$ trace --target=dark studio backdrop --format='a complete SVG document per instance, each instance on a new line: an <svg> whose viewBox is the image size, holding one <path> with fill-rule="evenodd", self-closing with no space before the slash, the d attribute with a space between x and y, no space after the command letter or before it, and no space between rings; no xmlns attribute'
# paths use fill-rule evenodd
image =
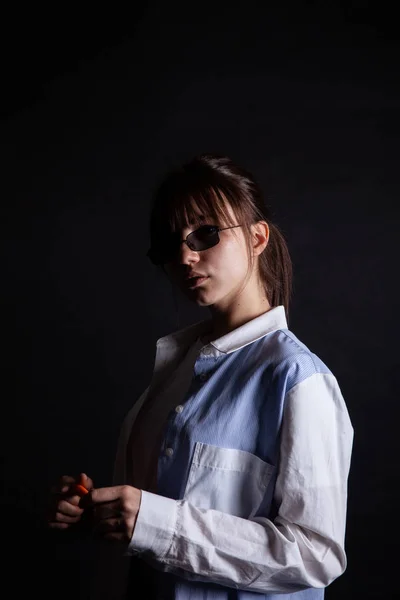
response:
<svg viewBox="0 0 400 600"><path fill-rule="evenodd" d="M171 288L146 259L151 191L165 170L200 152L213 151L229 154L256 174L287 240L294 264L294 294L289 327L328 364L339 380L356 433L349 487L347 539L348 569L326 592L327 599L394 598L398 594L396 516L399 504L397 390L399 359L396 328L399 218L399 43L394 16L384 4L279 2L279 9L255 4L152 2L134 5L131 14L82 13L82 9L5 11L2 59L2 340L1 465L3 582L9 580L18 599L33 591L46 598L84 597L93 564L91 542L45 534L40 521L49 486L62 474L88 473L98 486L109 485L117 437L123 416L148 384L152 372L156 339L177 328L204 318L208 313L179 299L179 322Z"/></svg>

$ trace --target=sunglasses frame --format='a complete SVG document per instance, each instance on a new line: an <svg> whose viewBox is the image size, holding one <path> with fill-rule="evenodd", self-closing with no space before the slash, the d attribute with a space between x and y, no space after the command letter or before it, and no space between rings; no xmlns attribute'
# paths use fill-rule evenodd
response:
<svg viewBox="0 0 400 600"><path fill-rule="evenodd" d="M210 225L204 224L199 227L187 235L186 238L180 241L176 248L177 253L182 243L186 243L190 250L194 251L199 252L206 250L217 245L220 241L219 232L225 230L240 227L242 225L238 225L221 228L216 225ZM195 249L190 241L190 237L201 229L206 227L211 227L216 229L217 239L216 243L199 250ZM154 265L161 265L171 261L161 262L155 261L154 258L153 250L154 249L150 248L146 255L151 261Z"/></svg>

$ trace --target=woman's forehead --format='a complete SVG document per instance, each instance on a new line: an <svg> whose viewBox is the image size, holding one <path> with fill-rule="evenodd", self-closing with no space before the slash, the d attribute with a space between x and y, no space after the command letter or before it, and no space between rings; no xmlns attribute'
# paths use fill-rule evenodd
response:
<svg viewBox="0 0 400 600"><path fill-rule="evenodd" d="M210 219L211 218L203 214L199 214L194 217L196 218L191 218L187 221L186 222L187 225L192 226L199 225L197 224L203 223Z"/></svg>
<svg viewBox="0 0 400 600"><path fill-rule="evenodd" d="M179 225L183 228L196 228L202 225L219 225L225 223L226 219L218 215L213 215L199 214L194 217L187 218L189 219L184 218L180 221Z"/></svg>
<svg viewBox="0 0 400 600"><path fill-rule="evenodd" d="M195 205L192 201L190 204L181 207L177 214L177 218L173 219L176 225L183 227L191 227L196 226L211 220L214 221L216 216L212 214L212 211L201 209Z"/></svg>
<svg viewBox="0 0 400 600"><path fill-rule="evenodd" d="M223 202L215 202L215 195L214 195L211 202L208 197L205 203L203 198L199 201L195 198L191 198L189 202L181 208L183 208L181 216L188 225L196 225L196 224L212 220L224 221L230 218L236 218L231 204L224 197Z"/></svg>
<svg viewBox="0 0 400 600"><path fill-rule="evenodd" d="M166 217L172 230L176 230L186 228L195 228L203 224L214 224L216 225L229 224L235 220L235 215L231 205L225 197L217 196L215 192L207 194L203 194L183 197L181 196L177 202L173 202L167 210Z"/></svg>

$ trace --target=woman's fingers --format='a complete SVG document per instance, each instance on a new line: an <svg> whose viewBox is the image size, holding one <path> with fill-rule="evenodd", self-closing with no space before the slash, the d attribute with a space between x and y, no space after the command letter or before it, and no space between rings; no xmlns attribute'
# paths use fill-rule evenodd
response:
<svg viewBox="0 0 400 600"><path fill-rule="evenodd" d="M93 481L85 473L81 473L75 477L65 475L61 477L57 484L51 488L51 494L56 497L61 496L68 499L71 504L78 506L80 499L90 491L93 487Z"/></svg>
<svg viewBox="0 0 400 600"><path fill-rule="evenodd" d="M57 513L65 516L77 518L81 516L85 509L80 508L77 503L71 502L77 498L79 503L79 496L75 496L67 499L60 500L57 504Z"/></svg>
<svg viewBox="0 0 400 600"><path fill-rule="evenodd" d="M82 485L84 487L89 491L94 487L93 480L84 473L80 473L78 484Z"/></svg>
<svg viewBox="0 0 400 600"><path fill-rule="evenodd" d="M120 531L124 531L125 527L124 522L122 518L114 517L116 518L111 518L98 521L95 525L93 529L96 533L107 533L115 531L116 532Z"/></svg>
<svg viewBox="0 0 400 600"><path fill-rule="evenodd" d="M75 523L80 519L80 515L69 515L60 511L56 512L54 521L56 522L63 523L72 524L70 523Z"/></svg>
<svg viewBox="0 0 400 600"><path fill-rule="evenodd" d="M122 516L113 518L103 519L95 523L92 530L94 536L99 537L105 540L123 542L129 542L131 535L124 519Z"/></svg>
<svg viewBox="0 0 400 600"><path fill-rule="evenodd" d="M49 514L48 521L49 526L52 528L64 529L78 522L81 518L83 510L77 506L73 505L67 500L60 500Z"/></svg>
<svg viewBox="0 0 400 600"><path fill-rule="evenodd" d="M80 517L70 517L60 513L56 513L53 519L50 520L48 524L50 528L55 529L64 529L68 528L79 521Z"/></svg>
<svg viewBox="0 0 400 600"><path fill-rule="evenodd" d="M61 493L65 494L69 491L75 486L79 485L84 487L88 492L94 487L93 480L84 473L80 473L77 477L63 475L58 482L51 489L51 493Z"/></svg>
<svg viewBox="0 0 400 600"><path fill-rule="evenodd" d="M75 477L67 475L62 476L57 483L51 489L51 494L49 510L47 520L49 527L55 529L66 529L80 520L84 512L84 508L80 506L80 502L84 496L89 495L89 491L93 488L93 481L85 473L81 473Z"/></svg>

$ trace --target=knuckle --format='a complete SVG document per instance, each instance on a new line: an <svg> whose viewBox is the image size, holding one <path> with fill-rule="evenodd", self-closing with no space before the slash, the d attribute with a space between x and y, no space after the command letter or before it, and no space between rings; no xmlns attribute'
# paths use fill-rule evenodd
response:
<svg viewBox="0 0 400 600"><path fill-rule="evenodd" d="M131 487L127 485L123 485L121 489L120 496L122 503L125 504L129 501L131 494Z"/></svg>
<svg viewBox="0 0 400 600"><path fill-rule="evenodd" d="M66 511L68 507L68 502L65 500L60 500L57 504L56 508L59 513L62 513Z"/></svg>

